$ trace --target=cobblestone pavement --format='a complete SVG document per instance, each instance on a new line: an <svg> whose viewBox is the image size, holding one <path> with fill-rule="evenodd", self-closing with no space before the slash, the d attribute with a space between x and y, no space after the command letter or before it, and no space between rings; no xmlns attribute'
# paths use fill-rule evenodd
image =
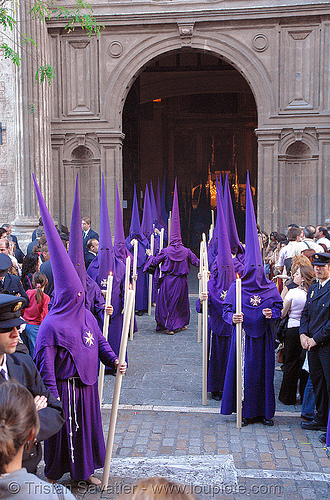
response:
<svg viewBox="0 0 330 500"><path fill-rule="evenodd" d="M306 500L318 498L330 498L330 461L318 439L319 432L301 430L300 425L300 406L285 406L278 402L273 427L265 427L261 424L250 425L240 430L236 428L235 415L225 416L219 414L220 403L208 398L207 406L202 407L201 388L202 345L197 342L197 316L194 309L197 294L193 292L190 296L191 308L191 322L188 330L172 336L155 332L154 309L151 318L146 315L137 319L138 331L128 346L129 369L123 380L108 489L101 493L91 486L69 484L77 498L86 500L103 498L112 499L117 498L119 493L129 493L139 478L160 475L182 483L200 499L273 499L277 498ZM106 375L102 411L104 433L106 437L109 424L111 403L115 377ZM275 382L277 395L281 381L281 372L275 371ZM196 284L192 283L191 291L196 292ZM101 469L96 475L102 476Z"/></svg>

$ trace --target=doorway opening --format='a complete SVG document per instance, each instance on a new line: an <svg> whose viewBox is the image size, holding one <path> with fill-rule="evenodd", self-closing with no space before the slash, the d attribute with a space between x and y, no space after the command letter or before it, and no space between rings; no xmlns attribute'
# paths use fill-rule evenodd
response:
<svg viewBox="0 0 330 500"><path fill-rule="evenodd" d="M257 108L252 91L245 79L235 68L220 57L196 50L184 48L161 56L149 63L135 81L126 99L123 114L123 131L125 135L123 146L123 162L124 198L127 202L127 208L124 212L125 231L129 228L134 183L136 184L142 210L145 185L151 181L156 192L158 178L161 184L164 176L169 190L173 189L175 177L178 178L182 235L184 244L196 251L194 241L199 245L201 232L206 232L210 223L210 209L216 207L215 188L216 176L224 178L228 173L236 214L236 218L240 234L244 233L244 220L246 172L250 170L250 179L254 194L254 202L256 207L257 179L257 141L254 131L257 127ZM169 210L172 197L168 194L167 201Z"/></svg>

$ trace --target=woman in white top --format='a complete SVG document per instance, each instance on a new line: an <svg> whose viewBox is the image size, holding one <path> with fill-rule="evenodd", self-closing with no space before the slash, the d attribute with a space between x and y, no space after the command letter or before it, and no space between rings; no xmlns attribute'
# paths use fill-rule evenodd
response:
<svg viewBox="0 0 330 500"><path fill-rule="evenodd" d="M24 449L28 450L32 445L39 430L39 421L36 404L30 392L24 387L17 383L3 382L0 385L0 499L6 499L25 500L30 499L46 500L54 499L73 500L76 498L61 484L50 484L29 473L22 466L22 457ZM47 405L46 401L38 401L38 408Z"/></svg>
<svg viewBox="0 0 330 500"><path fill-rule="evenodd" d="M314 269L310 266L302 266L298 268L293 276L293 280L297 287L289 290L284 299L281 317L284 318L288 313L288 323L284 340L284 355L283 378L279 394L279 400L286 405L292 405L296 404L296 398L298 381L300 378L299 390L302 401L303 395L308 376L302 369L302 348L300 343L299 330L301 314L305 304L307 292L315 278Z"/></svg>

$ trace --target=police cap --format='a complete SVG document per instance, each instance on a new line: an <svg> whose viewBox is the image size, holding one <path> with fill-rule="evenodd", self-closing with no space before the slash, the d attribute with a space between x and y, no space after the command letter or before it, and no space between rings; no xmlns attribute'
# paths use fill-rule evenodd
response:
<svg viewBox="0 0 330 500"><path fill-rule="evenodd" d="M326 253L316 253L312 255L312 265L324 266L325 265L330 264L330 253L324 252Z"/></svg>
<svg viewBox="0 0 330 500"><path fill-rule="evenodd" d="M0 253L0 271L4 271L8 270L11 266L12 261L11 260L9 256L3 253Z"/></svg>
<svg viewBox="0 0 330 500"><path fill-rule="evenodd" d="M8 331L15 327L19 326L26 322L20 318L21 312L21 307L26 307L27 303L25 299L22 297L13 296L8 294L0 294L0 329L8 329Z"/></svg>

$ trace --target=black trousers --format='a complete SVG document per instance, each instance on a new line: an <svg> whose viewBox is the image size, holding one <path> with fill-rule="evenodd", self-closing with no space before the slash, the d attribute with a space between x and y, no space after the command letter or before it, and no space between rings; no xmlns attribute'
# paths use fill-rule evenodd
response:
<svg viewBox="0 0 330 500"><path fill-rule="evenodd" d="M308 353L308 360L311 379L315 396L316 410L315 420L320 424L325 427L327 426L328 418L330 394L330 343L323 345L318 345L312 348Z"/></svg>
<svg viewBox="0 0 330 500"><path fill-rule="evenodd" d="M278 399L285 405L292 405L296 404L296 397L298 382L300 379L299 387L300 399L302 400L308 377L308 373L301 369L303 364L301 356L303 350L300 342L299 327L294 327L292 328L288 328L285 333L284 346L284 356L283 377Z"/></svg>

